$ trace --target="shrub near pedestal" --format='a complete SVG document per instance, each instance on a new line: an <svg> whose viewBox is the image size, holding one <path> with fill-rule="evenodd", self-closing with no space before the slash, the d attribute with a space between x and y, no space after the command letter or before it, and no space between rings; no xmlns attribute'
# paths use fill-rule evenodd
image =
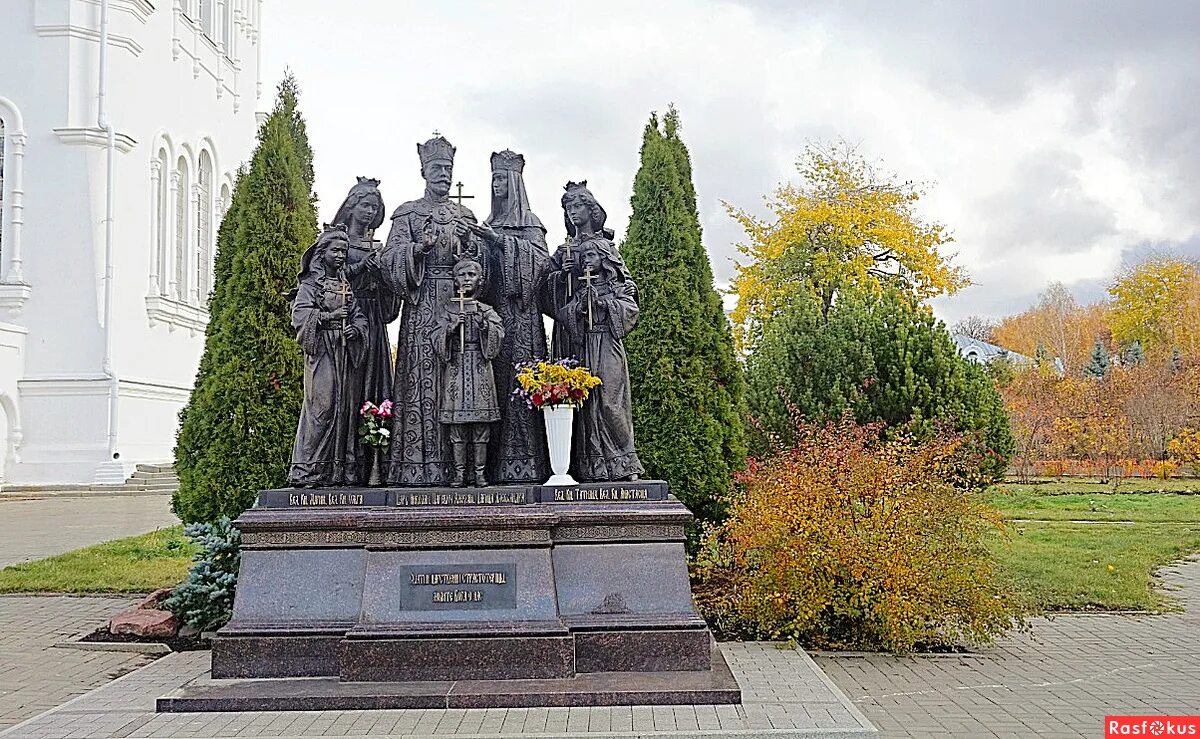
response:
<svg viewBox="0 0 1200 739"><path fill-rule="evenodd" d="M708 531L692 568L697 604L714 628L726 636L795 640L817 647L879 649L898 651L962 641L985 642L1015 624L1009 594L998 584L992 559L985 545L989 533L1002 526L999 515L984 503L979 492L965 486L966 474L979 469L966 436L941 434L921 443L903 435L883 441L880 425L859 426L847 419L824 426L797 424L794 444L765 461L751 463L729 505L729 519Z"/></svg>

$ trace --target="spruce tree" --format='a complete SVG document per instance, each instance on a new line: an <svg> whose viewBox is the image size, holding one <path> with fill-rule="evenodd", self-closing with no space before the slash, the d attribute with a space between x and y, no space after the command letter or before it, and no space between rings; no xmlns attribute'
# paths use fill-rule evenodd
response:
<svg viewBox="0 0 1200 739"><path fill-rule="evenodd" d="M1145 362L1146 357L1140 341L1134 340L1124 348L1121 357L1122 365L1131 367L1139 365Z"/></svg>
<svg viewBox="0 0 1200 739"><path fill-rule="evenodd" d="M673 108L666 115L665 128L654 114L644 129L640 167L634 180L631 219L620 251L639 287L640 323L626 340L638 451L649 476L668 480L673 492L703 521L720 517L720 498L727 491L733 472L744 463L745 448L741 430L742 380L734 355L729 326L713 283L711 266L702 243L689 155L678 134L679 119Z"/></svg>
<svg viewBox="0 0 1200 739"><path fill-rule="evenodd" d="M1098 339L1094 347L1089 363L1084 369L1084 374L1097 379L1102 379L1107 376L1111 366L1111 360L1109 354L1102 341Z"/></svg>
<svg viewBox="0 0 1200 739"><path fill-rule="evenodd" d="M231 205L219 229L213 293L209 302L210 316L203 353L191 398L181 413L175 454L180 486L172 501L174 511L186 522L215 520L224 515L235 517L251 505L258 490L283 484L302 400L303 356L292 331L287 293L294 287L302 253L317 235L311 147L297 106L298 88L290 75L280 85L274 109L258 130L258 144L248 165L240 171Z"/></svg>

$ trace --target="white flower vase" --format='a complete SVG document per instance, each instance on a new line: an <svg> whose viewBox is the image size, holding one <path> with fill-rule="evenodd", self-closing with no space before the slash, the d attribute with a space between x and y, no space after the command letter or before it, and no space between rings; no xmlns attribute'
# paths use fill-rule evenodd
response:
<svg viewBox="0 0 1200 739"><path fill-rule="evenodd" d="M557 405L543 408L551 466L554 474L544 483L549 486L571 486L579 484L568 474L572 441L574 408L569 405Z"/></svg>

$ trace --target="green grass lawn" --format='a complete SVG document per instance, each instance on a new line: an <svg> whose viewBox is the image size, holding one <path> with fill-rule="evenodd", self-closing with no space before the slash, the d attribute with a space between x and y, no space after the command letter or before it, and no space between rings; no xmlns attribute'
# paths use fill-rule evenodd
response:
<svg viewBox="0 0 1200 739"><path fill-rule="evenodd" d="M1064 521L1074 520L1200 523L1200 495L1189 495L1166 493L1064 493L1044 494L1032 489L1017 488L1014 492L995 491L991 494L989 502L1001 511L1006 518Z"/></svg>
<svg viewBox="0 0 1200 739"><path fill-rule="evenodd" d="M991 544L1002 574L1011 581L1032 611L1095 610L1161 610L1172 607L1169 597L1155 587L1154 570L1200 549L1200 495L1184 494L1199 487L1196 480L1142 480L1123 483L1114 494L1111 485L1101 485L1093 481L1070 480L1037 485L999 484L990 491L989 500L1009 521L1010 532Z"/></svg>
<svg viewBox="0 0 1200 739"><path fill-rule="evenodd" d="M29 592L108 593L150 592L156 589L175 585L184 578L190 565L194 547L184 536L182 526L175 526L136 536L98 544L44 559L10 566L0 570L0 593Z"/></svg>
<svg viewBox="0 0 1200 739"><path fill-rule="evenodd" d="M1007 536L998 539L992 546L1001 573L1021 594L1023 602L1032 611L1093 610L1161 610L1171 607L1169 597L1156 588L1152 572L1161 566L1200 549L1200 524L1175 525L1154 523L1118 524L1012 523Z"/></svg>

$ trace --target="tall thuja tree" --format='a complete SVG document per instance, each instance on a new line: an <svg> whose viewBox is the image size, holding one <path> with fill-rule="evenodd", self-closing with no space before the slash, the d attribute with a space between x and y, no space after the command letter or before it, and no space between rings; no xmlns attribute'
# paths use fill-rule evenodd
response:
<svg viewBox="0 0 1200 739"><path fill-rule="evenodd" d="M714 288L712 270L703 242L689 151L679 135L680 122L677 109L671 104L664 119L664 134L674 153L690 218L690 228L694 228L699 252L697 260L698 278L704 325L713 329L702 334L707 343L699 349L700 355L710 361L715 384L714 413L722 433L722 457L728 469L735 471L744 467L747 451L743 423L746 413L743 371L736 357L731 325L727 317L720 293Z"/></svg>
<svg viewBox="0 0 1200 739"><path fill-rule="evenodd" d="M626 339L638 450L649 475L667 480L674 491L702 521L720 517L720 498L745 455L740 424L741 382L719 296L713 288L711 267L702 244L688 154L678 136L678 117L672 108L663 126L654 114L644 129L640 166L633 185L632 213L621 253L639 286L640 326Z"/></svg>
<svg viewBox="0 0 1200 739"><path fill-rule="evenodd" d="M302 252L316 238L316 222L312 154L297 103L298 88L290 76L281 83L274 108L258 131L258 144L249 163L239 174L232 203L219 230L214 284L204 350L191 398L181 413L175 455L180 487L173 499L173 510L186 522L215 520L224 515L233 517L251 505L258 490L283 484L302 400L303 357L292 330L287 292L294 286Z"/></svg>

